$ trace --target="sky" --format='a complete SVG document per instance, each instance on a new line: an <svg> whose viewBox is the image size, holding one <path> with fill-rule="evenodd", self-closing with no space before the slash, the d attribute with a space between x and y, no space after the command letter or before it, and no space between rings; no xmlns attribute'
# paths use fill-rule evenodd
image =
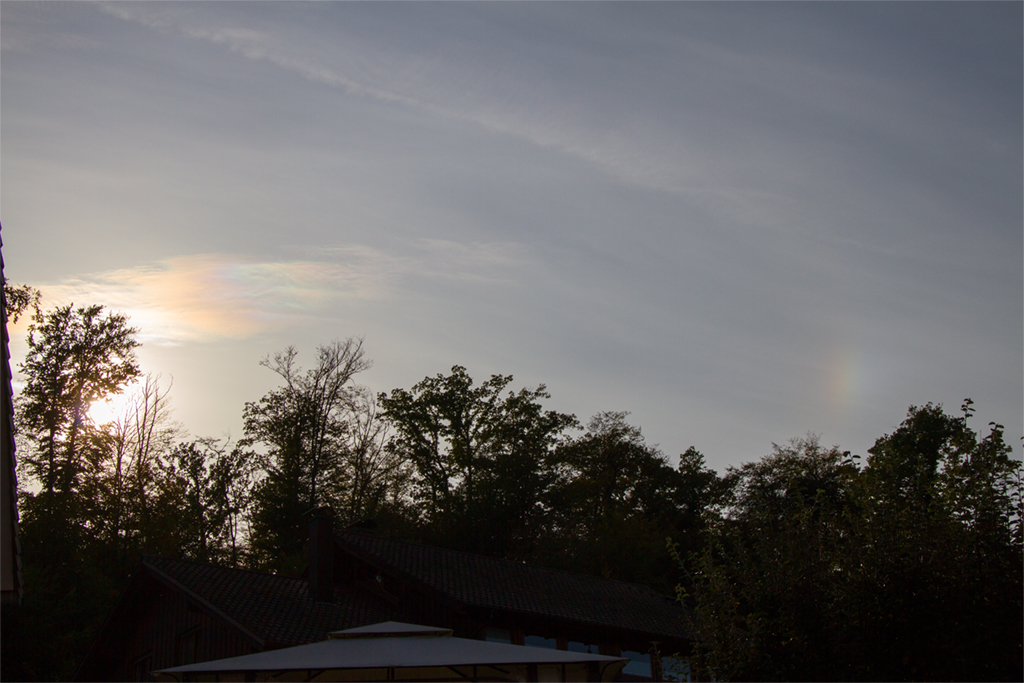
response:
<svg viewBox="0 0 1024 683"><path fill-rule="evenodd" d="M547 408L576 414L583 423L599 411L622 411L672 459L692 445L718 470L761 458L776 444L811 433L860 455L903 420L909 406L935 402L956 413L967 396L975 401L974 429L1001 422L1018 458L1024 429L1024 51L1022 3L90 3L4 2L0 6L0 214L6 277L42 289L44 306L97 303L128 314L140 331L140 362L170 387L176 417L195 436L240 438L242 408L277 385L259 360L292 344L307 368L319 343L360 336L373 366L356 380L381 393L463 365L478 382L496 373L514 376L513 388L548 386ZM24 320L11 331L15 365L26 352Z"/></svg>

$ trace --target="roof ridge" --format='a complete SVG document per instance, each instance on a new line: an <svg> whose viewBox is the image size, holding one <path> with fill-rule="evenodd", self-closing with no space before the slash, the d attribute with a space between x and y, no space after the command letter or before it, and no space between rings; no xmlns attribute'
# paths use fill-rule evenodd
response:
<svg viewBox="0 0 1024 683"><path fill-rule="evenodd" d="M370 539L376 539L449 553L463 555L474 558L479 558L499 562L518 567L524 567L533 571L542 571L557 574L582 577L621 584L627 587L643 589L661 597L671 598L671 596L660 592L648 586L619 579L563 569L531 564L526 562L465 551L446 548L414 541L382 536L371 531L362 529L345 528L335 530L335 534L348 533Z"/></svg>

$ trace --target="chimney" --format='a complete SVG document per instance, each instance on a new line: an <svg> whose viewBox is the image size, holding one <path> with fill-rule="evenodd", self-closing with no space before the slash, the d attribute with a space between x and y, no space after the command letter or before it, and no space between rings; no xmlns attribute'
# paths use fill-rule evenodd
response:
<svg viewBox="0 0 1024 683"><path fill-rule="evenodd" d="M333 598L333 558L334 554L333 531L333 513L330 507L324 506L313 511L309 524L309 555L308 580L310 596L313 600L321 602L331 602Z"/></svg>

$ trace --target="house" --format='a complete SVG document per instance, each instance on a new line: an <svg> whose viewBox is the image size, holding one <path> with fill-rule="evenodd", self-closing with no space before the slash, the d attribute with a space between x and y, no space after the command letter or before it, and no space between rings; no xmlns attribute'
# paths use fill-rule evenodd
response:
<svg viewBox="0 0 1024 683"><path fill-rule="evenodd" d="M323 641L328 633L391 620L450 630L458 638L628 658L623 678L651 678L651 653L687 653L691 639L682 608L673 600L645 587L605 578L529 566L522 563L390 539L359 529L333 530L330 518L322 514L310 521L310 567L302 579L165 558L145 557L96 639L76 676L77 680L147 680L152 671Z"/></svg>
<svg viewBox="0 0 1024 683"><path fill-rule="evenodd" d="M656 641L662 653L687 652L691 639L682 608L675 601L647 587L589 575L530 566L523 563L385 538L364 530L346 529L335 534L336 581L351 589L362 588L382 597L412 622L452 628L458 636L522 645L530 645L616 656L628 652L631 659L642 659Z"/></svg>
<svg viewBox="0 0 1024 683"><path fill-rule="evenodd" d="M75 678L80 681L149 681L151 670L265 651L320 641L332 631L393 619L397 614L390 606L362 593L335 589L329 600L317 601L310 596L307 580L168 558L145 557L92 645Z"/></svg>
<svg viewBox="0 0 1024 683"><path fill-rule="evenodd" d="M19 603L22 596L22 583L17 502L17 491L12 380L6 312L7 308L6 295L2 294L3 317L1 346L2 352L2 367L3 375L0 379L0 591L3 603ZM0 250L0 280L3 280L3 258Z"/></svg>

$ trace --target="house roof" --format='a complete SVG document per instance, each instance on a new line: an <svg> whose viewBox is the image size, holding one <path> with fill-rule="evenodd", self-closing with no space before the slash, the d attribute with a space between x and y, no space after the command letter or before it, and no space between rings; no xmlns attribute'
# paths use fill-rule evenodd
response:
<svg viewBox="0 0 1024 683"><path fill-rule="evenodd" d="M682 607L672 599L649 588L616 580L564 571L535 567L518 562L389 539L358 529L347 529L335 533L340 544L369 560L373 559L468 606L516 612L682 639L691 639Z"/></svg>
<svg viewBox="0 0 1024 683"><path fill-rule="evenodd" d="M329 632L391 619L397 616L390 607L363 593L335 589L334 603L316 602L309 596L308 582L303 579L217 566L184 560L147 556L142 563L165 580L177 586L263 642L279 645L296 645L324 640Z"/></svg>

